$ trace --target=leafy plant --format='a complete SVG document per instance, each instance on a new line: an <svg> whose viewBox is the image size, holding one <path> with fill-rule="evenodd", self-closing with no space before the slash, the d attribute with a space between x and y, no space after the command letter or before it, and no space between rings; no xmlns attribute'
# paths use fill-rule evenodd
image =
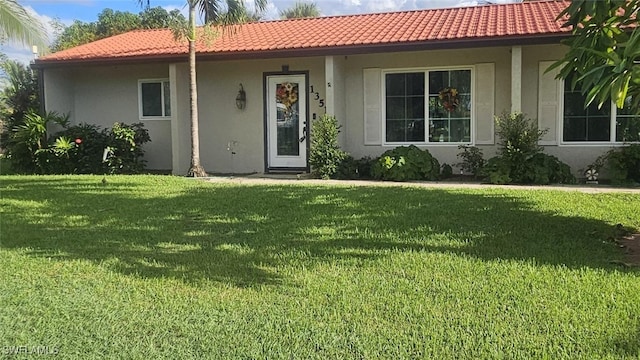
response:
<svg viewBox="0 0 640 360"><path fill-rule="evenodd" d="M151 140L147 130L142 123L136 123L131 125L115 122L108 136L109 140L107 149L108 153L106 160L110 173L123 174L139 173L144 169L145 161L143 158L144 152L141 146Z"/></svg>
<svg viewBox="0 0 640 360"><path fill-rule="evenodd" d="M634 182L640 183L640 144L629 144L629 145L611 150L597 159L594 165L597 169L604 168L608 170L613 183L618 184L622 184Z"/></svg>
<svg viewBox="0 0 640 360"><path fill-rule="evenodd" d="M571 173L569 166L562 162L558 158L542 153L543 148L537 144L547 130L539 130L535 121L528 119L521 113L504 113L496 119L497 134L500 138L498 156L490 159L484 167L483 173L487 176L490 182L498 184L515 183L547 184L552 183L575 183L575 178Z"/></svg>
<svg viewBox="0 0 640 360"><path fill-rule="evenodd" d="M449 164L445 163L443 165L442 163L440 177L444 179L446 179L451 178L453 174L453 170L451 166Z"/></svg>
<svg viewBox="0 0 640 360"><path fill-rule="evenodd" d="M430 154L428 150L422 150L413 145L408 146L403 146L387 151L376 161L372 167L372 176L374 179L398 181L423 180L436 180L439 178L440 168L439 162Z"/></svg>
<svg viewBox="0 0 640 360"><path fill-rule="evenodd" d="M51 124L57 124L63 126L68 125L68 115L62 116L55 112L48 112L44 115L40 115L34 112L30 112L25 114L21 124L15 126L6 143L5 148L15 170L22 173L33 173L38 171L38 152L43 149L47 148L47 127Z"/></svg>
<svg viewBox="0 0 640 360"><path fill-rule="evenodd" d="M463 151L457 154L458 157L462 158L462 162L455 165L459 166L464 172L473 174L476 178L480 175L482 170L486 163L486 161L483 157L483 153L481 149L475 146L461 145L457 148Z"/></svg>
<svg viewBox="0 0 640 360"><path fill-rule="evenodd" d="M335 175L336 179L347 179L351 180L364 179L371 179L371 169L373 165L377 159L373 159L370 157L366 157L359 159L354 159L351 155L347 155L343 161L341 162Z"/></svg>
<svg viewBox="0 0 640 360"><path fill-rule="evenodd" d="M312 173L316 176L325 179L329 179L335 175L340 165L347 155L344 151L340 149L338 142L338 136L340 127L334 116L325 115L312 123L311 135L310 156L309 161Z"/></svg>

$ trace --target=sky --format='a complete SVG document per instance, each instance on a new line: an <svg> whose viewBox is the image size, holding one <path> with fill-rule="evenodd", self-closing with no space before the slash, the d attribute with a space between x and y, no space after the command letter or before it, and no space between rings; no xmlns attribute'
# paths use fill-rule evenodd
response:
<svg viewBox="0 0 640 360"><path fill-rule="evenodd" d="M75 20L86 22L91 22L96 20L99 13L106 8L137 13L142 10L137 0L17 0L28 12L41 21L47 30L50 40L55 39L54 29L49 22L55 19L65 25L69 25ZM371 13L434 8L440 8L476 5L480 2L488 2L481 0L314 0L323 16ZM14 44L7 44L0 47L0 51L4 53L10 58L27 63L34 58L31 47ZM269 0L267 9L264 15L265 19L279 19L279 12L293 6L297 0ZM160 6L168 10L180 9L186 17L187 11L183 5L187 2L183 0L150 0L151 7ZM520 0L488 0L492 3L518 2ZM253 0L246 0L247 5L252 5Z"/></svg>

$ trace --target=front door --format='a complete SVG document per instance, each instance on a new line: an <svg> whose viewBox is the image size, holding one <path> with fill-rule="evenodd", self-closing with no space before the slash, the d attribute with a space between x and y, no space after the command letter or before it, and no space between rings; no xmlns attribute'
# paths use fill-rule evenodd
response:
<svg viewBox="0 0 640 360"><path fill-rule="evenodd" d="M307 168L307 118L306 75L287 75L267 76L266 80L267 90L266 106L267 112L267 168L274 170L302 170Z"/></svg>

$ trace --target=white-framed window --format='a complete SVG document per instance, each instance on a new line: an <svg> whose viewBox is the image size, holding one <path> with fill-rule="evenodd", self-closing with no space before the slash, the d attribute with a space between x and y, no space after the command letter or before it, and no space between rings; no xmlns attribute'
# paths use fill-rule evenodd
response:
<svg viewBox="0 0 640 360"><path fill-rule="evenodd" d="M165 119L171 117L170 94L170 84L168 79L146 79L138 81L139 97L139 113L140 119Z"/></svg>
<svg viewBox="0 0 640 360"><path fill-rule="evenodd" d="M561 102L562 106L562 121L561 130L563 143L570 144L600 144L640 142L640 116L634 115L630 110L631 98L627 99L625 108L619 109L612 103L605 103L600 109L596 103L592 103L588 108L584 109L585 98L578 89L571 90L570 81L566 80L564 84Z"/></svg>
<svg viewBox="0 0 640 360"><path fill-rule="evenodd" d="M384 144L468 144L472 142L473 72L471 67L463 68L435 69L383 70L382 108Z"/></svg>

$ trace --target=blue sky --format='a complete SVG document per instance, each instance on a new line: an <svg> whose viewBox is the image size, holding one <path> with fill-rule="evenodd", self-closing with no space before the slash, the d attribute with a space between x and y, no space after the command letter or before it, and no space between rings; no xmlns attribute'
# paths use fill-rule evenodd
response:
<svg viewBox="0 0 640 360"><path fill-rule="evenodd" d="M50 39L54 39L53 28L49 24L51 20L56 19L67 25L76 20L87 22L95 21L99 13L105 8L136 13L140 12L142 9L136 0L18 0L18 2L43 23L47 29ZM315 0L323 15L337 15L394 11L476 5L479 0ZM6 44L0 48L8 57L27 63L33 58L30 47L11 44ZM277 19L279 11L290 8L297 0L270 0L264 18L271 19ZM151 6L160 6L168 10L179 9L186 15L185 0L150 0ZM516 2L520 0L489 0L494 3ZM254 2L251 0L247 0L248 5Z"/></svg>

